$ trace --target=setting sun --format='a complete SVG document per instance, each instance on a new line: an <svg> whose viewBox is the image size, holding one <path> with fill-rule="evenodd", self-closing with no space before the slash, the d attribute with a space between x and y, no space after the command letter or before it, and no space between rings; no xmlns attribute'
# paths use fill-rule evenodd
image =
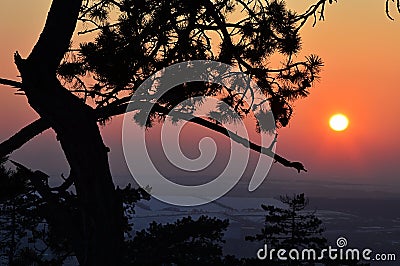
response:
<svg viewBox="0 0 400 266"><path fill-rule="evenodd" d="M335 114L330 118L329 123L330 127L335 131L343 131L347 128L349 124L349 120L348 119L345 115L341 114Z"/></svg>

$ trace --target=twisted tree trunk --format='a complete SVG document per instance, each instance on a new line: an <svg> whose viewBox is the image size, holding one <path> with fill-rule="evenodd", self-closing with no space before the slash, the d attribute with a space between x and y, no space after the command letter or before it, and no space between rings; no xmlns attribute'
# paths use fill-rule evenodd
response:
<svg viewBox="0 0 400 266"><path fill-rule="evenodd" d="M56 133L71 169L79 202L81 217L80 227L76 228L82 236L82 243L73 245L80 265L119 265L121 256L120 251L123 243L122 214L122 203L117 200L116 194L109 167L108 156L108 150L104 145L93 109L85 104L62 86L55 75L58 66L69 46L76 24L82 0L53 0L43 31L36 45L27 59L23 59L16 53L15 62L21 74L23 87L30 106L53 128Z"/></svg>

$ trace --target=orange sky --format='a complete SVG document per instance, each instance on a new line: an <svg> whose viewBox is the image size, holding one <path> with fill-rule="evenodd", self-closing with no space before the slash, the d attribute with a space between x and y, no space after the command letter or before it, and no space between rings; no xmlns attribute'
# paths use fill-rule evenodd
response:
<svg viewBox="0 0 400 266"><path fill-rule="evenodd" d="M310 97L296 104L296 115L292 121L290 128L282 130L284 136L279 151L299 159L302 150L307 150L307 155L304 161L319 173L340 178L353 178L358 181L363 180L378 181L382 179L395 179L400 174L396 167L400 142L398 138L400 131L399 119L400 107L397 103L400 96L400 88L398 80L400 57L398 50L400 46L400 15L394 14L397 21L390 21L384 14L384 1L350 0L340 2L327 8L326 21L318 24L315 28L305 27L303 34L303 53L316 53L322 57L326 65L322 74L322 80L314 89ZM329 116L337 111L347 114L351 123L349 129L341 133L331 131L327 126ZM300 136L303 141L293 149L287 144ZM354 174L348 176L346 171Z"/></svg>
<svg viewBox="0 0 400 266"><path fill-rule="evenodd" d="M306 174L297 175L295 171L275 165L270 173L271 178L285 177L369 183L396 184L393 189L400 192L398 163L400 144L398 137L400 130L399 118L400 112L400 92L398 79L400 66L400 15L393 12L394 22L386 18L384 10L384 0L339 0L337 4L326 7L326 22L319 22L313 29L309 23L302 31L303 49L301 56L316 53L325 61L321 81L315 85L309 98L297 102L294 116L289 127L280 131L277 151L289 159L302 161L310 171ZM0 5L0 77L15 79L18 73L12 62L13 52L17 50L24 56L28 54L40 34L51 0L22 1L18 0L1 0ZM11 157L35 169L40 169L56 175L68 172L62 154L51 132L41 135ZM0 119L1 123L0 140L5 139L29 122L34 120L37 116L30 108L23 96L14 96L12 89L0 85ZM111 165L115 175L127 175L120 145L120 119L115 119L113 123L102 131L106 142L111 148ZM343 132L334 132L328 128L328 120L331 115L338 112L346 114L350 120L349 129ZM288 0L288 5L296 10L300 11L315 1Z"/></svg>

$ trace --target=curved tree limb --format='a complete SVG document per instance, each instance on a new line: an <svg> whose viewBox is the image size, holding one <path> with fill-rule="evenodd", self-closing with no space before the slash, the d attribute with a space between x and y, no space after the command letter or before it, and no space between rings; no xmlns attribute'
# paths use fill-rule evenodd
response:
<svg viewBox="0 0 400 266"><path fill-rule="evenodd" d="M221 126L202 118L176 112L169 113L168 109L159 105L156 105L154 110L160 113L172 115L185 120L199 125L224 135L230 138L230 137L236 142L255 151L266 155L274 159L279 163L286 167L290 167L296 169L299 173L302 171L307 171L304 167L302 163L290 161L275 153L270 149L261 146L249 141L233 132L228 130ZM40 118L22 129L12 137L0 144L0 157L6 156L23 146L27 142L44 131L50 128L50 126L44 119ZM108 118L112 116L120 115L125 113L128 106L128 103L111 108L104 107L96 110L96 115L98 119ZM137 109L130 109L129 111L139 110Z"/></svg>
<svg viewBox="0 0 400 266"><path fill-rule="evenodd" d="M180 112L172 111L160 105L156 104L153 106L153 110L160 113L165 115L168 114L168 115L194 123L221 134L224 135L238 143L255 151L268 156L274 159L279 163L286 167L295 168L299 173L302 171L308 172L307 171L302 163L290 161L279 155L273 152L272 149L264 147L252 142L221 126L200 117L196 117L189 114L185 114ZM142 108L145 103L141 102L139 106L139 104L135 107L134 105L124 104L107 110L114 115L123 114L128 111L130 112ZM107 111L102 110L104 116Z"/></svg>
<svg viewBox="0 0 400 266"><path fill-rule="evenodd" d="M307 172L303 164L299 162L294 162L290 161L279 155L275 153L271 149L273 145L272 144L270 149L259 145L246 139L231 131L217 124L200 117L196 117L188 114L183 114L179 112L171 111L169 115L177 117L204 127L226 136L231 139L240 144L252 150L268 156L274 159L279 163L286 167L295 168L299 172L303 171ZM276 141L274 138L274 142Z"/></svg>
<svg viewBox="0 0 400 266"><path fill-rule="evenodd" d="M0 78L0 84L3 85L10 86L16 88L20 88L21 90L22 86L22 83L17 81L7 79L3 78Z"/></svg>
<svg viewBox="0 0 400 266"><path fill-rule="evenodd" d="M279 163L286 167L294 168L299 172L303 171L307 172L303 164L299 162L294 162L290 161L279 155L273 152L272 149L266 148L250 141L221 126L206 120L200 117L193 117L189 121L197 124L207 128L224 135L238 143L252 150L268 156L274 159Z"/></svg>
<svg viewBox="0 0 400 266"><path fill-rule="evenodd" d="M11 137L0 144L0 157L4 157L10 154L21 147L30 140L44 131L50 128L50 125L43 119L41 118L28 125L23 128L18 132Z"/></svg>

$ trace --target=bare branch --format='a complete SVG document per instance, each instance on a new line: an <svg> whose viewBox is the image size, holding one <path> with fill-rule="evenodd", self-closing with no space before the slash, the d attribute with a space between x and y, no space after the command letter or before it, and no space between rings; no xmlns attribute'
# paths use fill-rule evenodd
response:
<svg viewBox="0 0 400 266"><path fill-rule="evenodd" d="M324 15L326 2L328 1L328 0L319 0L317 3L311 6L302 14L297 17L296 21L301 21L298 27L297 28L298 30L303 27L310 17L313 17L314 21L313 22L313 28L316 24L318 20L323 20L325 19ZM320 10L319 13L320 15L318 19L316 14L317 14L318 10ZM331 5L333 1L333 0L329 0L329 2Z"/></svg>
<svg viewBox="0 0 400 266"><path fill-rule="evenodd" d="M26 126L18 132L16 134L0 144L0 157L4 157L23 146L23 145L37 135L50 128L50 125L43 119L41 118L37 120Z"/></svg>
<svg viewBox="0 0 400 266"><path fill-rule="evenodd" d="M175 111L170 111L169 109L156 104L153 106L153 110L159 113L166 114L194 123L221 134L224 135L238 143L252 150L268 156L275 159L279 163L286 167L295 168L299 173L303 171L307 172L303 164L299 162L294 162L290 161L279 155L273 152L270 148L266 148L252 142L223 127L205 119L187 114ZM123 114L127 111L131 112L140 108L133 105L123 104L110 109L102 110L101 116L106 116L106 113L109 112L113 115ZM140 104L141 108L142 106L147 103L141 102ZM129 107L129 110L126 109Z"/></svg>
<svg viewBox="0 0 400 266"><path fill-rule="evenodd" d="M122 23L116 23L114 24L99 26L101 25L95 25L97 26L89 29L83 30L78 32L78 35L82 35L96 31L105 29L106 28L110 28L115 27L121 24Z"/></svg>
<svg viewBox="0 0 400 266"><path fill-rule="evenodd" d="M22 83L17 81L1 78L0 79L0 84L13 87L16 88L20 88L21 90L22 86Z"/></svg>
<svg viewBox="0 0 400 266"><path fill-rule="evenodd" d="M200 117L195 117L190 115L174 112L170 112L170 115L174 116L174 115L187 121L197 124L226 136L231 139L240 144L252 150L268 156L274 159L279 163L286 167L295 168L299 173L302 171L308 172L307 171L302 163L298 162L292 162L273 152L272 149L261 146L252 142L221 126ZM272 147L273 145L269 146Z"/></svg>

